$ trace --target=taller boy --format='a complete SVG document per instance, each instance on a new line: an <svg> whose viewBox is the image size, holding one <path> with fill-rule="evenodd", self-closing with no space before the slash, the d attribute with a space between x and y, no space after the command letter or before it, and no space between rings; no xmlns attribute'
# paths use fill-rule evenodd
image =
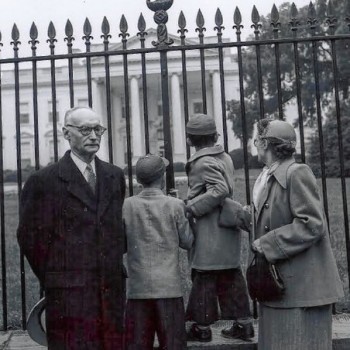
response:
<svg viewBox="0 0 350 350"><path fill-rule="evenodd" d="M196 152L190 158L186 166L189 184L187 210L196 220L196 237L194 245L190 253L190 263L192 271L192 288L187 309L187 319L194 321L188 333L188 340L207 342L212 340L210 325L220 318L234 321L232 328L221 330L224 337L248 339L254 336L254 331L251 320L248 295L245 281L240 266L240 246L241 240L239 231L229 228L219 227L218 222L221 204L226 197L232 197L233 189L233 174L234 170L232 161L221 145L215 145L218 138L215 121L211 116L200 114L193 116L186 125L187 144L195 148ZM219 317L218 302L219 302L221 312Z"/></svg>

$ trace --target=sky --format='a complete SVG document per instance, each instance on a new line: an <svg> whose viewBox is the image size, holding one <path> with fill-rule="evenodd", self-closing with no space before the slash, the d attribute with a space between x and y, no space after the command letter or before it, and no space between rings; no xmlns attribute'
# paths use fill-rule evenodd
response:
<svg viewBox="0 0 350 350"><path fill-rule="evenodd" d="M10 44L12 27L15 22L20 32L21 43L19 54L21 56L31 55L28 42L30 27L34 21L39 32L40 49L37 54L49 54L49 48L46 42L48 26L51 20L55 26L58 40L57 47L57 53L65 53L66 48L63 40L66 21L69 19L73 25L75 38L74 47L82 47L82 28L86 17L88 17L92 26L94 43L101 43L101 23L105 15L110 23L112 37L111 41L119 42L119 25L120 19L123 13L128 21L130 35L135 35L137 31L137 22L141 11L146 21L146 28L156 27L153 18L153 12L149 10L146 4L146 0L2 0L0 15L0 29L4 46L1 53L2 58L12 57L13 51ZM207 30L206 35L212 35L216 33L213 29L215 25L214 19L217 8L220 8L223 15L225 29L224 36L229 37L234 37L233 22L233 16L236 6L240 9L244 26L243 33L243 38L253 32L250 28L252 8L255 4L261 16L270 13L274 3L277 7L286 1L276 0L175 0L172 6L168 11L169 19L167 32L176 34L178 28L177 24L180 11L184 11L189 31L188 36L197 36L195 29L195 22L198 9L202 10ZM309 4L310 0L294 0L295 5L299 8Z"/></svg>

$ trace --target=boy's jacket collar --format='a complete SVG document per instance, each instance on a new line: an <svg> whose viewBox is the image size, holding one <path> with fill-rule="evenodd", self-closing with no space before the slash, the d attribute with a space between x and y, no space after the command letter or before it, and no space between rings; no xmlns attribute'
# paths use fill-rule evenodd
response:
<svg viewBox="0 0 350 350"><path fill-rule="evenodd" d="M188 163L192 162L195 160L200 158L204 156L210 156L218 154L225 152L223 146L221 145L214 145L216 146L208 147L201 149L195 153L189 158Z"/></svg>

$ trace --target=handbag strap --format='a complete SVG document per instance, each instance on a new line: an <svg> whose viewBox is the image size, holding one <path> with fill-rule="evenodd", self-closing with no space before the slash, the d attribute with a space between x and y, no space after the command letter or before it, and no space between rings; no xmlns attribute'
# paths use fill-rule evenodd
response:
<svg viewBox="0 0 350 350"><path fill-rule="evenodd" d="M249 232L249 245L251 250L253 250L252 248L252 244L255 239L256 234L256 230L255 213L255 208L253 203L252 201L250 205L251 207L251 229Z"/></svg>

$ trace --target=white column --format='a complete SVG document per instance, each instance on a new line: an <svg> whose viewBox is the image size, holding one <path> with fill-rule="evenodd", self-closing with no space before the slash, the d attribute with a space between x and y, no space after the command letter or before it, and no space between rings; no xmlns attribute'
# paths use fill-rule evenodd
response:
<svg viewBox="0 0 350 350"><path fill-rule="evenodd" d="M124 150L123 139L123 135L120 130L121 126L122 113L121 108L121 98L115 90L112 90L111 96L112 104L112 130L113 140L112 138L113 144L113 155L114 163L120 166L124 165L124 159L123 154Z"/></svg>
<svg viewBox="0 0 350 350"><path fill-rule="evenodd" d="M133 159L133 163L137 161L140 156L144 155L143 139L144 139L142 132L141 116L140 103L138 77L133 76L130 80L130 92L131 96L130 103L131 110L132 136L132 145Z"/></svg>
<svg viewBox="0 0 350 350"><path fill-rule="evenodd" d="M178 74L174 73L171 77L171 98L173 130L173 136L174 162L184 162L186 158L185 133L184 121L183 121L181 104L180 91L180 83Z"/></svg>
<svg viewBox="0 0 350 350"><path fill-rule="evenodd" d="M218 142L221 143L223 142L223 128L222 115L221 96L220 75L221 74L217 71L212 72L212 78L213 100L213 107L214 117L216 122L217 130L220 135Z"/></svg>
<svg viewBox="0 0 350 350"><path fill-rule="evenodd" d="M96 80L92 80L92 95L93 103L92 107L95 112L101 117L101 124L105 127L107 127L107 116L106 109L102 107L106 105L105 85L103 81ZM106 132L102 137L100 145L100 149L98 153L98 157L105 161L109 161L108 150L108 133Z"/></svg>

